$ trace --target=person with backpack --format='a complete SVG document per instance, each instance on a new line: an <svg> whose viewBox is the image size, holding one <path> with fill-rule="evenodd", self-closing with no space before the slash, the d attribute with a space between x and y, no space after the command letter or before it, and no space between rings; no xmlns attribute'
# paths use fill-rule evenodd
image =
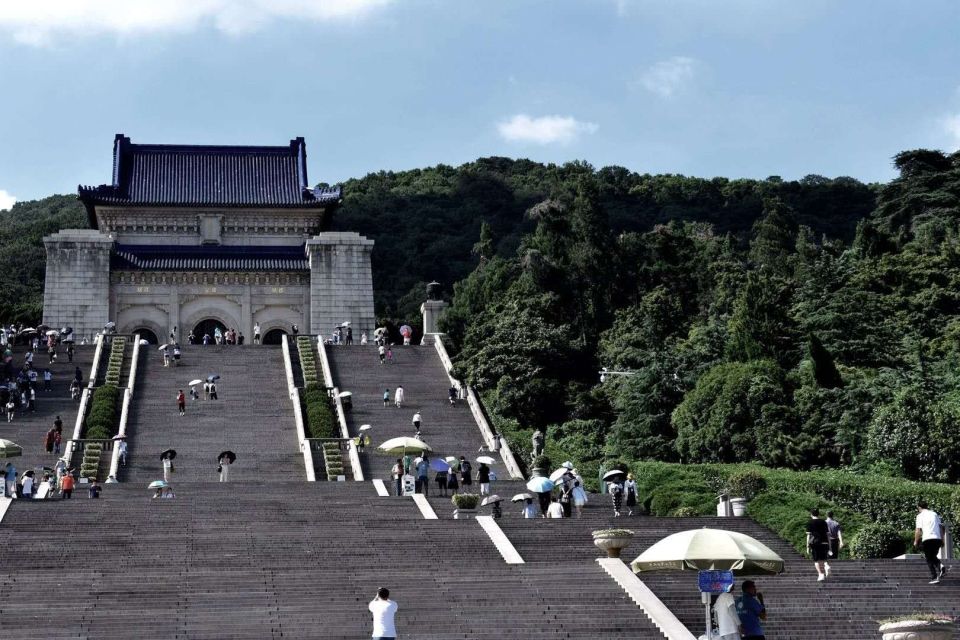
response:
<svg viewBox="0 0 960 640"><path fill-rule="evenodd" d="M465 492L472 484L472 468L471 464L464 456L460 456L459 463L459 468L461 477L460 480Z"/></svg>

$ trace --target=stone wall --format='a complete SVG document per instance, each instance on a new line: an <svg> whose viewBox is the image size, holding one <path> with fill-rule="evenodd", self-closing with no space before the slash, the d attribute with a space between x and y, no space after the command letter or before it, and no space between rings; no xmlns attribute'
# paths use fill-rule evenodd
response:
<svg viewBox="0 0 960 640"><path fill-rule="evenodd" d="M110 237L95 230L63 230L44 238L47 256L44 295L43 323L55 327L71 326L80 338L89 338L102 329L109 319L110 263L110 254L113 241Z"/></svg>
<svg viewBox="0 0 960 640"><path fill-rule="evenodd" d="M311 271L310 332L329 337L335 327L346 321L351 323L355 341L359 342L360 334L366 332L371 338L375 322L371 262L371 254L374 242L354 232L324 232L307 241L306 246Z"/></svg>

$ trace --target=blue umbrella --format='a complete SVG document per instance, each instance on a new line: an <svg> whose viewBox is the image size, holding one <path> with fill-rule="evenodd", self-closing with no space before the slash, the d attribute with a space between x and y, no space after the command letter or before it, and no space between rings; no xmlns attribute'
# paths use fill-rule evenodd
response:
<svg viewBox="0 0 960 640"><path fill-rule="evenodd" d="M542 493L551 491L556 484L548 478L544 477L534 477L529 480L526 485L527 489L536 493Z"/></svg>
<svg viewBox="0 0 960 640"><path fill-rule="evenodd" d="M435 471L441 472L445 472L450 469L450 465L443 460L439 458L433 458L430 462L430 468Z"/></svg>

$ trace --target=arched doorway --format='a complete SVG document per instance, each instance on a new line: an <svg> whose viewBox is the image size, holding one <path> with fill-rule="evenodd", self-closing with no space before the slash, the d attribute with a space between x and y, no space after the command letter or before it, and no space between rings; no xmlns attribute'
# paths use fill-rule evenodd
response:
<svg viewBox="0 0 960 640"><path fill-rule="evenodd" d="M155 345L159 344L158 337L155 332L149 329L143 328L138 328L133 331L134 334L139 334L141 340L146 340L148 344Z"/></svg>
<svg viewBox="0 0 960 640"><path fill-rule="evenodd" d="M288 333L282 329L272 329L265 334L262 340L262 344L267 345L279 345L282 341L282 336Z"/></svg>
<svg viewBox="0 0 960 640"><path fill-rule="evenodd" d="M225 333L227 328L223 323L214 319L207 319L200 322L194 327L193 332L197 344L203 344L203 337L206 333L210 335L210 344L213 344L214 335L217 328L219 328L221 333Z"/></svg>

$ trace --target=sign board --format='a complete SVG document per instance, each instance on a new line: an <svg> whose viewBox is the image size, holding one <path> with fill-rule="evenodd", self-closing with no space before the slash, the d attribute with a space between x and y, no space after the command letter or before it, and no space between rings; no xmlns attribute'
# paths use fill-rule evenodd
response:
<svg viewBox="0 0 960 640"><path fill-rule="evenodd" d="M701 570L698 575L698 584L700 592L718 594L728 591L734 585L734 577L732 571L727 570L725 571Z"/></svg>

